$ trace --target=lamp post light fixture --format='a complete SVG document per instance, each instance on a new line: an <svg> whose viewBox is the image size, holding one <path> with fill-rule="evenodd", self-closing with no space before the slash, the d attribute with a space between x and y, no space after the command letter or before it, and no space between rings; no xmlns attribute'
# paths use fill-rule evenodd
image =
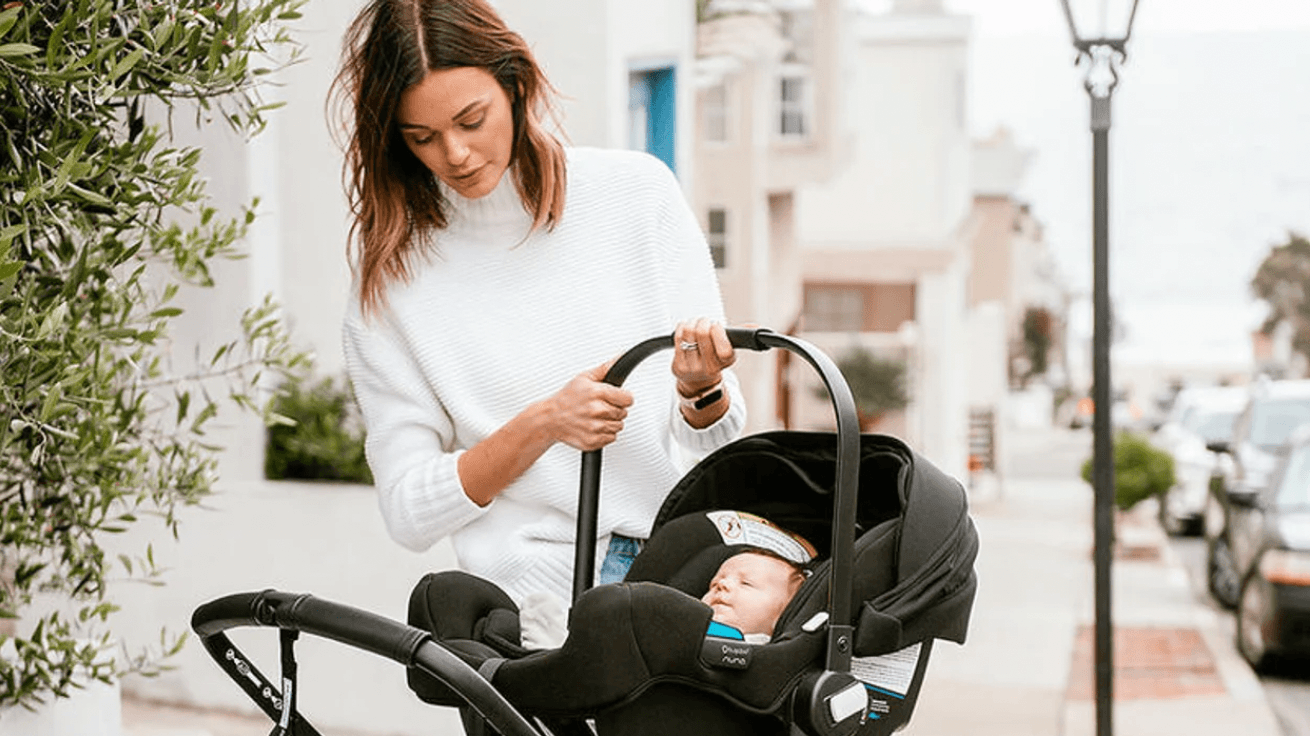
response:
<svg viewBox="0 0 1310 736"><path fill-rule="evenodd" d="M1112 390L1110 352L1112 325L1109 287L1108 178L1108 135L1111 124L1111 96L1118 82L1118 66L1126 57L1126 47L1139 0L1061 0L1077 56L1076 63L1086 69L1085 86L1091 101L1090 119L1093 138L1093 438L1095 629L1096 736L1112 736L1113 655L1110 594L1115 492L1112 423Z"/></svg>

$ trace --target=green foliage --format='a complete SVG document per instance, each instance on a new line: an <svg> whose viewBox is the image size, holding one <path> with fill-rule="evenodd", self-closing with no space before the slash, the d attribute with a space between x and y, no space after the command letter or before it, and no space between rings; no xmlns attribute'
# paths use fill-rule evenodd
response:
<svg viewBox="0 0 1310 736"><path fill-rule="evenodd" d="M1290 232L1286 243L1272 248L1258 268L1250 284L1253 295L1268 305L1268 313L1261 329L1265 334L1271 334L1280 323L1288 323L1292 328L1292 348L1310 359L1310 240L1295 232Z"/></svg>
<svg viewBox="0 0 1310 736"><path fill-rule="evenodd" d="M1121 432L1115 438L1113 444L1115 487L1115 506L1125 511L1151 496L1163 493L1175 484L1175 471L1172 457L1167 453L1153 446L1145 436L1129 432ZM1082 478L1091 485L1093 470L1093 458L1088 458L1083 464L1081 471Z"/></svg>
<svg viewBox="0 0 1310 736"><path fill-rule="evenodd" d="M371 484L373 480L365 459L364 444L365 433L348 382L343 389L338 387L330 376L307 389L300 379L289 380L280 388L273 402L273 411L292 422L274 424L268 428L265 461L265 476L270 479L327 480Z"/></svg>
<svg viewBox="0 0 1310 736"><path fill-rule="evenodd" d="M840 356L835 362L851 390L859 414L863 423L875 421L888 412L901 410L908 405L909 399L906 387L906 364L900 360L880 358L864 347L855 347ZM828 401L828 393L826 387L820 386L815 391L816 396Z"/></svg>
<svg viewBox="0 0 1310 736"><path fill-rule="evenodd" d="M168 324L183 311L173 301L182 285L212 286L211 261L238 256L237 245L254 216L251 208L231 218L208 206L196 148L173 147L171 135L152 119L171 120L173 106L183 100L203 118L216 114L241 132L254 134L262 125L254 62L275 50L293 51L285 26L302 0L194 0L22 0L0 4L0 372L0 620L0 644L12 652L0 658L0 707L35 706L88 680L110 681L128 671L150 672L183 641L162 637L158 654L113 654L106 625L116 607L105 591L107 577L158 580L151 548L134 557L108 555L100 543L146 517L158 517L177 535L176 508L196 503L211 491L218 448L205 440L208 424L226 404L261 409L260 375L290 370L305 359L291 347L275 306L268 300L241 316L241 338L223 345L185 375L170 374ZM32 605L38 593L65 613Z"/></svg>

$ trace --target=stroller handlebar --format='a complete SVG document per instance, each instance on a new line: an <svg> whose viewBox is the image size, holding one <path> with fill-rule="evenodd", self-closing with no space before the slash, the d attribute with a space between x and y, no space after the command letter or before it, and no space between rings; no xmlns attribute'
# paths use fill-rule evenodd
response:
<svg viewBox="0 0 1310 736"><path fill-rule="evenodd" d="M387 657L407 667L417 667L440 680L465 697L468 703L501 733L507 736L539 736L539 732L479 673L453 653L433 640L430 633L368 611L302 594L270 590L231 594L200 605L193 614L191 624L210 655L274 722L279 719L282 693L232 643L225 633L227 629L245 626L264 626L316 635Z"/></svg>

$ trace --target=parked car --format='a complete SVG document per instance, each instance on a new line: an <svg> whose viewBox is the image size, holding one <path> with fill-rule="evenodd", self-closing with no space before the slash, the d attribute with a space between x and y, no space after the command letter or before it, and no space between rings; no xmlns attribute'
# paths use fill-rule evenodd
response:
<svg viewBox="0 0 1310 736"><path fill-rule="evenodd" d="M1268 483L1281 451L1285 449L1292 431L1310 419L1310 379L1263 381L1252 385L1249 400L1235 422L1231 442L1210 442L1209 449L1225 455L1220 461L1220 470L1212 480L1204 517L1204 534L1207 550L1207 581L1209 590L1219 604L1231 609L1237 605L1242 579L1231 547L1229 518L1232 498L1248 499L1259 493Z"/></svg>
<svg viewBox="0 0 1310 736"><path fill-rule="evenodd" d="M1231 442L1235 420L1249 398L1249 392L1245 387L1221 386L1187 388L1179 393L1166 420L1151 437L1154 444L1173 458L1176 483L1158 499L1158 517L1162 527L1169 535L1200 535L1212 477L1220 472L1219 456L1208 447L1214 442Z"/></svg>
<svg viewBox="0 0 1310 736"><path fill-rule="evenodd" d="M1276 661L1293 657L1310 658L1310 425L1299 428L1266 486L1255 493L1233 492L1229 499L1229 539L1233 558L1241 574L1236 633L1237 649L1257 671L1265 670Z"/></svg>

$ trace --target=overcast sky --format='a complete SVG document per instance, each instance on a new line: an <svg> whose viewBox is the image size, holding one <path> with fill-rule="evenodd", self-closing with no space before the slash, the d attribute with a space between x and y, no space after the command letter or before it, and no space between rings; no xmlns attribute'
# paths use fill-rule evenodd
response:
<svg viewBox="0 0 1310 736"><path fill-rule="evenodd" d="M1230 30L1310 29L1310 3L1305 0L1140 0L1133 33L1178 32L1187 33ZM1068 35L1060 0L946 0L946 6L953 11L972 16L975 20L975 33L982 35L1056 34ZM890 7L890 0L861 0L865 6L874 11Z"/></svg>

